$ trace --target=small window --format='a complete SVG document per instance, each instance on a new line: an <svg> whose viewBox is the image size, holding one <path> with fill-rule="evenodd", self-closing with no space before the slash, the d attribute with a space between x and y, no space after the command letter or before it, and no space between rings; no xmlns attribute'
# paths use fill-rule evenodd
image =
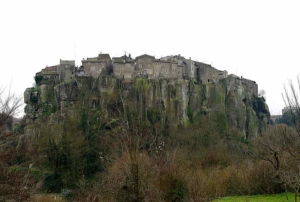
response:
<svg viewBox="0 0 300 202"><path fill-rule="evenodd" d="M208 79L208 82L210 82L210 79Z"/></svg>

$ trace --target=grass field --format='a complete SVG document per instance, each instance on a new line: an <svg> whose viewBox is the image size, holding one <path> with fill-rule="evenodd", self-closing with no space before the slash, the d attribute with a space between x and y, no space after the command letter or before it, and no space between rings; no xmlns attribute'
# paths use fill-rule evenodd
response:
<svg viewBox="0 0 300 202"><path fill-rule="evenodd" d="M245 196L227 197L222 198L213 200L213 202L287 202L286 195L284 192L283 194L265 195L259 195ZM293 193L289 193L288 196L289 202L294 202L294 195ZM299 202L299 197L298 200Z"/></svg>

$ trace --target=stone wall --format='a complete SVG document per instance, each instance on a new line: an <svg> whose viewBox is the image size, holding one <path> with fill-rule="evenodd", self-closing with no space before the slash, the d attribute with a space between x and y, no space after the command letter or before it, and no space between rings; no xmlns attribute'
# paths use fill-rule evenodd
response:
<svg viewBox="0 0 300 202"><path fill-rule="evenodd" d="M153 56L147 55L146 54L135 58L136 64L136 70L138 71L147 69L151 69L153 62L156 59Z"/></svg>
<svg viewBox="0 0 300 202"><path fill-rule="evenodd" d="M101 61L95 61L83 60L82 62L82 66L83 64L85 74L93 77L94 78L98 78L101 73L105 73L107 64L105 62Z"/></svg>
<svg viewBox="0 0 300 202"><path fill-rule="evenodd" d="M154 62L153 69L153 78L170 78L171 72L171 63L166 61L155 60Z"/></svg>
<svg viewBox="0 0 300 202"><path fill-rule="evenodd" d="M243 85L245 85L257 98L258 94L258 86L255 81L250 80L248 79L242 78L241 80Z"/></svg>
<svg viewBox="0 0 300 202"><path fill-rule="evenodd" d="M218 70L214 68L210 65L204 63L196 62L195 74L195 78L201 82L202 84L211 83L219 83L219 70Z"/></svg>
<svg viewBox="0 0 300 202"><path fill-rule="evenodd" d="M113 64L114 68L114 76L120 79L131 79L133 75L135 72L135 67L134 63L121 63L118 62Z"/></svg>
<svg viewBox="0 0 300 202"><path fill-rule="evenodd" d="M190 79L196 78L195 77L195 70L196 72L195 62L190 59L186 59L185 62L185 78Z"/></svg>
<svg viewBox="0 0 300 202"><path fill-rule="evenodd" d="M82 63L82 64L85 74L94 77L92 78L97 78L101 75L99 74L106 74L109 72L106 72L108 67L111 65L111 59L109 55L110 54L99 54L98 57L92 58L87 58L85 61L83 58Z"/></svg>
<svg viewBox="0 0 300 202"><path fill-rule="evenodd" d="M61 60L60 58L60 65L68 65L75 66L75 61L73 60Z"/></svg>
<svg viewBox="0 0 300 202"><path fill-rule="evenodd" d="M47 71L52 71L57 72L58 70L59 65L54 65L56 66L51 66L47 67L44 69L42 70Z"/></svg>
<svg viewBox="0 0 300 202"><path fill-rule="evenodd" d="M228 77L228 73L225 69L224 71L219 71L219 79L224 79Z"/></svg>
<svg viewBox="0 0 300 202"><path fill-rule="evenodd" d="M237 76L232 74L230 75L226 78L224 82L225 84L226 90L226 94L229 94L231 91L234 92L236 91L236 87L239 86L243 85L242 84L241 79Z"/></svg>
<svg viewBox="0 0 300 202"><path fill-rule="evenodd" d="M59 81L59 74L56 72L44 72L43 70L42 74L45 80L46 79L49 81L54 81L56 83L60 82Z"/></svg>
<svg viewBox="0 0 300 202"><path fill-rule="evenodd" d="M69 60L60 60L60 63L58 71L59 73L59 78L60 82L64 82L69 81L75 78L75 61Z"/></svg>

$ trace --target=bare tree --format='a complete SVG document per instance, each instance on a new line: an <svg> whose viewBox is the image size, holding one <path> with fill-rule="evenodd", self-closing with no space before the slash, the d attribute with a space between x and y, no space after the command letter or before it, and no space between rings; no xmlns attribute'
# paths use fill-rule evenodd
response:
<svg viewBox="0 0 300 202"><path fill-rule="evenodd" d="M290 192L288 191L294 192L294 201L297 202L298 196L300 189L300 171L298 165L296 168L298 169L295 169L295 166L292 167L294 168L290 168L286 170L280 172L280 178L282 183L283 183L286 193ZM287 198L288 200L288 195Z"/></svg>
<svg viewBox="0 0 300 202"><path fill-rule="evenodd" d="M21 96L17 96L16 94L11 91L11 86L6 93L6 88L0 87L0 127L11 125L12 119L19 111L18 111L21 106L23 105L22 98Z"/></svg>
<svg viewBox="0 0 300 202"><path fill-rule="evenodd" d="M262 88L259 92L259 96L264 97L265 97L266 93L267 92L263 89Z"/></svg>
<svg viewBox="0 0 300 202"><path fill-rule="evenodd" d="M297 85L295 86L292 81L293 80L289 80L288 87L284 86L284 92L282 95L284 101L287 109L288 109L292 116L293 123L296 130L299 136L300 136L299 118L300 116L300 107L298 95L300 88L300 78L298 75L297 80Z"/></svg>
<svg viewBox="0 0 300 202"><path fill-rule="evenodd" d="M295 133L293 129L288 127L288 126L280 124L281 125L276 125L271 127L264 133L262 135L257 137L253 142L255 150L254 151L255 156L262 160L266 161L272 164L272 165L277 172L280 170L282 162L282 158L284 158L286 153L289 151L291 146L294 147L294 145L292 145L295 141L294 142Z"/></svg>

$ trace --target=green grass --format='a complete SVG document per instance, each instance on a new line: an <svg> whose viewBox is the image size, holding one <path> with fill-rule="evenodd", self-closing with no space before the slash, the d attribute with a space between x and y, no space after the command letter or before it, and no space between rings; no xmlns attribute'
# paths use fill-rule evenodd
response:
<svg viewBox="0 0 300 202"><path fill-rule="evenodd" d="M226 197L222 198L213 200L213 202L286 202L286 194L284 193L280 194L266 195L261 195L243 196ZM294 195L293 193L289 193L288 196L289 202L293 202L294 200ZM298 200L299 202L299 199Z"/></svg>

